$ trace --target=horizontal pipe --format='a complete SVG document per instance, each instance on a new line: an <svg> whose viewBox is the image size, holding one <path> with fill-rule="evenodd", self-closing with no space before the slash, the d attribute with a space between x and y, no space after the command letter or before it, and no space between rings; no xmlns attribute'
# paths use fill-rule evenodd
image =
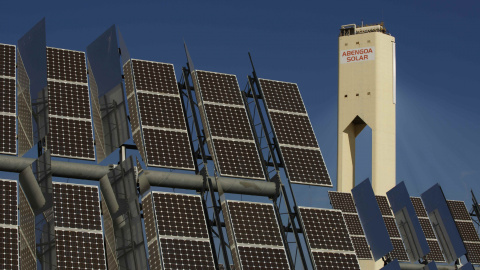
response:
<svg viewBox="0 0 480 270"><path fill-rule="evenodd" d="M203 188L203 177L199 175L186 174L169 172L144 170L144 172L140 177L139 182L142 193L148 190L148 185L173 188L178 188L198 190ZM58 161L52 161L52 176L59 177L99 181L103 177L112 169L112 166L106 166L87 164ZM278 194L278 188L276 183L257 180L241 179L225 177L219 177L218 180L221 184L225 193L230 193L273 197ZM36 159L5 156L0 156L0 171L7 171L20 173L28 166L33 163ZM217 188L214 182L214 188L217 192Z"/></svg>
<svg viewBox="0 0 480 270"><path fill-rule="evenodd" d="M46 204L46 200L36 179L30 166L27 166L19 175L19 181L22 188L33 210L37 210L42 208Z"/></svg>
<svg viewBox="0 0 480 270"><path fill-rule="evenodd" d="M424 268L426 266L422 264L403 263L400 263L400 269L405 270L419 270ZM436 266L438 270L453 270L458 269L453 265L443 265L437 264ZM479 270L480 270L480 268L478 267L474 267L474 269Z"/></svg>
<svg viewBox="0 0 480 270"><path fill-rule="evenodd" d="M139 180L140 184L145 183L149 183L149 185L154 186L189 189L198 190L203 188L203 176L199 175L185 174L157 171L151 171L145 170L143 174L141 175ZM277 195L277 188L275 183L271 182L223 177L219 177L218 179L225 193L232 193L249 195L266 196L272 197ZM141 185L140 189L144 192L148 189ZM214 190L218 191L217 187L214 183Z"/></svg>

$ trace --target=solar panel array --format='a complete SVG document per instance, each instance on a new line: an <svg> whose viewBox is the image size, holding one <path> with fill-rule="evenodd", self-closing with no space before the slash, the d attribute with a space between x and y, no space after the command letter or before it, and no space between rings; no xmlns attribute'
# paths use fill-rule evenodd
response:
<svg viewBox="0 0 480 270"><path fill-rule="evenodd" d="M467 251L466 255L469 262L473 264L480 264L480 239L469 213L464 202L462 201L447 200L447 204L454 219L456 226L464 244Z"/></svg>
<svg viewBox="0 0 480 270"><path fill-rule="evenodd" d="M102 192L101 193L101 206L103 217L104 230L105 240L105 244L107 261L107 265L109 270L119 270L119 263L117 258L116 247L115 231L112 216L108 208Z"/></svg>
<svg viewBox="0 0 480 270"><path fill-rule="evenodd" d="M2 126L2 131L0 134L0 154L10 154L14 155L17 153L16 140L16 56L15 52L16 48L14 45L0 44L0 123L1 128Z"/></svg>
<svg viewBox="0 0 480 270"><path fill-rule="evenodd" d="M107 269L105 255L98 187L85 185L61 183L53 183L53 187L54 203L53 207L55 216L55 232L57 264L59 269Z"/></svg>
<svg viewBox="0 0 480 270"><path fill-rule="evenodd" d="M199 195L178 194L174 193L152 192L143 198L142 203L144 211L145 225L145 231L148 243L148 249L150 256L149 261L151 269L215 269L214 260L207 229L201 198Z"/></svg>
<svg viewBox="0 0 480 270"><path fill-rule="evenodd" d="M237 201L222 201L222 210L224 217L226 228L234 265L234 269L289 269L289 266L286 253L278 223L274 212L273 205L269 204Z"/></svg>
<svg viewBox="0 0 480 270"><path fill-rule="evenodd" d="M251 129L238 83L235 75L203 71L195 71L194 76L194 83L197 99L199 103L201 117L207 140L208 148L217 168L221 175L246 178L259 179L265 179L261 163L254 138Z"/></svg>
<svg viewBox="0 0 480 270"><path fill-rule="evenodd" d="M186 125L173 65L164 63L133 59L124 65L125 78L133 138L147 166L162 167L190 170L195 169Z"/></svg>
<svg viewBox="0 0 480 270"><path fill-rule="evenodd" d="M17 69L18 99L17 105L18 107L18 154L20 157L33 147L33 133L32 116L32 112L30 90L30 80L27 73L22 59L19 51L17 49Z"/></svg>
<svg viewBox="0 0 480 270"><path fill-rule="evenodd" d="M445 259L443 255L437 239L432 226L428 217L426 210L420 197L410 197L411 200L423 231L427 240L428 245L430 249L430 253L426 255L428 260L433 260L437 262L445 262Z"/></svg>
<svg viewBox="0 0 480 270"><path fill-rule="evenodd" d="M316 269L360 269L353 244L350 237L349 231L341 211L337 210L322 209L305 207L299 207L299 211L301 220L302 228L307 240L307 245L312 256L314 265Z"/></svg>
<svg viewBox="0 0 480 270"><path fill-rule="evenodd" d="M32 209L22 188L19 188L19 217L20 222L19 226L20 246L20 268L27 270L36 270L37 268L36 248L35 229L35 215Z"/></svg>
<svg viewBox="0 0 480 270"><path fill-rule="evenodd" d="M334 209L341 210L349 232L355 251L355 253L358 259L372 259L372 255L370 249L366 240L366 237L363 229L354 203L352 194L343 192L335 192L329 191L330 202Z"/></svg>
<svg viewBox="0 0 480 270"><path fill-rule="evenodd" d="M17 185L16 181L0 179L0 256L0 265L6 269L19 269L19 245L17 213Z"/></svg>
<svg viewBox="0 0 480 270"><path fill-rule="evenodd" d="M398 259L398 261L402 261L407 262L409 261L408 255L406 251L398 228L395 221L390 205L386 196L382 196L376 195L376 199L378 204L389 235L392 242L394 248L391 255L393 259Z"/></svg>
<svg viewBox="0 0 480 270"><path fill-rule="evenodd" d="M49 131L47 145L53 156L92 160L95 159L92 124L90 110L90 102L88 90L86 62L85 53L76 51L47 47L47 64L48 98L49 106L48 110L49 124Z"/></svg>
<svg viewBox="0 0 480 270"><path fill-rule="evenodd" d="M332 183L315 136L312 126L297 85L293 83L283 82L263 79L259 79L269 117L279 145L285 168L288 174L289 180L291 183L325 186L331 187Z"/></svg>

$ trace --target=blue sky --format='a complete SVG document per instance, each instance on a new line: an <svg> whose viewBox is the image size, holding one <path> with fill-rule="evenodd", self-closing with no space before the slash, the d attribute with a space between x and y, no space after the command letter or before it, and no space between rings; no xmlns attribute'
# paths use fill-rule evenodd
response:
<svg viewBox="0 0 480 270"><path fill-rule="evenodd" d="M85 51L88 44L113 24L118 24L133 58L173 63L179 79L179 73L186 60L183 48L183 39L187 43L197 69L236 74L242 90L251 71L247 52L251 52L259 77L298 83L332 179L336 182L336 149L338 64L337 49L339 27L344 24L384 22L390 33L396 38L397 46L397 181L405 181L410 194L417 196L435 183L440 183L448 199L464 200L470 204L470 188L480 197L480 106L480 55L477 51L480 41L477 28L480 24L480 3L473 1L331 1L325 4L318 1L304 1L294 3L290 1L142 1L138 4L131 1L84 1L71 4L63 1L3 3L3 11L0 17L0 42L13 44L41 18L46 17L47 46ZM367 131L358 138L357 180L362 180L370 176L371 157L370 148L371 133ZM301 186L294 189L300 194L299 205L328 207L326 192L331 189Z"/></svg>

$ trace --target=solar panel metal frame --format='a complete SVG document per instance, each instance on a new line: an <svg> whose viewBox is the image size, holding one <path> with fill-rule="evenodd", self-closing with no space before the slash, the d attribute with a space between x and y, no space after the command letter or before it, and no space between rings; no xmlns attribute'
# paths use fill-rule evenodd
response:
<svg viewBox="0 0 480 270"><path fill-rule="evenodd" d="M310 253L311 258L314 258L314 252L322 252L340 254L346 255L347 254L353 255L355 257L357 264L359 263L353 243L342 211L333 209L327 209L308 207L303 207L299 206L298 209L300 221L301 227L302 225L302 230L305 236L307 247ZM302 214L302 209L312 209L316 210L325 211L338 212L345 227L352 249L353 250L335 250L327 249L313 248L310 242L311 242L310 236L308 235L308 231L305 225L304 218ZM313 259L314 268L320 270Z"/></svg>
<svg viewBox="0 0 480 270"><path fill-rule="evenodd" d="M480 247L480 239L467 209L464 201L452 200L447 200L447 204L449 209L451 213L458 231L463 242L466 250L467 251L466 256L469 262L473 264L480 264L480 249L471 249L471 246L474 245ZM462 204L464 212L462 217L461 212L458 216L459 213L455 213L454 210L458 210L451 204ZM472 234L475 239L468 239L465 237L469 237L468 234ZM470 228L463 227L468 225ZM465 229L469 230L471 231L465 231Z"/></svg>
<svg viewBox="0 0 480 270"><path fill-rule="evenodd" d="M4 154L15 155L17 154L17 150L16 129L17 129L16 116L17 111L16 106L17 100L16 81L17 69L16 67L17 47L14 45L0 43L0 48L3 47L7 48L8 47L13 47L13 65L14 72L13 76L9 76L1 75L0 73L0 79L7 80L12 80L13 82L13 92L14 90L13 96L14 100L13 101L14 112L4 112L0 111L0 117L4 116L7 117L13 117L14 121L13 134L14 150L15 148L14 152L8 151L2 151L0 148L0 154ZM5 132L6 131L2 130L2 134L0 134L0 137L3 137Z"/></svg>
<svg viewBox="0 0 480 270"><path fill-rule="evenodd" d="M94 133L92 126L91 101L89 93L88 83L87 78L87 64L80 62L82 68L84 64L85 70L78 70L85 73L85 82L72 81L66 80L61 80L53 78L47 72L47 83L60 83L73 85L82 86L86 87L86 93L84 93L88 99L88 117L73 117L65 115L53 113L50 109L48 112L49 121L53 117L55 118L66 119L74 121L79 121L86 122L90 124L91 132L90 136L91 140L91 144L89 147L89 155L92 157L86 157L78 155L71 155L56 153L52 151L51 155L53 156L69 158L88 160L95 160L95 150L94 141L93 137ZM52 52L64 51L67 53L78 53L83 54L86 62L86 56L85 52L67 49L64 49L52 47L47 47L47 63L53 56L49 54L49 50ZM49 86L48 90L49 96L49 106L53 106L55 99L50 96L53 92L53 91ZM66 128L67 132L75 132L72 130L72 126L68 126L70 127ZM65 63L66 58L61 58L59 62L61 63ZM53 132L53 128L49 128L50 133ZM84 139L88 141L88 138L81 138L80 141ZM51 138L52 134L49 134L48 137ZM81 145L76 145L76 147L81 147ZM48 67L46 72L50 71Z"/></svg>
<svg viewBox="0 0 480 270"><path fill-rule="evenodd" d="M157 218L157 211L155 208L155 203L154 194L167 194L183 196L194 197L198 199L200 204L202 204L202 200L200 195L196 195L180 193L175 193L156 191L151 191L148 196L143 197L151 196L152 202L154 223L155 229L155 238L150 240L149 244L147 245L151 245L156 242L158 243L157 247L159 251L161 264L162 269L165 269L165 260L164 255L162 251L162 239L169 240L180 240L196 242L208 243L209 249L211 256L211 264L212 262L211 268L215 269L214 259L214 255L210 245L210 241L207 230L208 230L205 215L202 207L203 222L205 226L205 230L206 238L192 237L173 236L169 235L161 235L158 229Z"/></svg>
<svg viewBox="0 0 480 270"><path fill-rule="evenodd" d="M147 166L176 169L189 170L195 170L195 161L191 152L190 146L191 144L191 139L188 134L187 127L188 129L188 124L183 116L183 106L179 92L177 83L175 85L178 94L173 94L161 93L157 91L151 91L142 89L138 89L136 80L135 79L135 74L134 61L151 63L171 66L173 70L174 68L173 64L136 59L132 59L125 64L131 63L130 64L133 82L133 96L135 99L136 108L137 112L141 138L141 143L139 142L143 148L144 153L142 157L144 160ZM144 133L144 129L161 130L182 133L186 136L186 142L188 142L188 151L190 155L191 162L189 167L173 166L164 165L160 164L156 164L149 162L148 158L148 154L149 150L146 141ZM142 111L140 103L141 103L138 97L138 93L142 93L167 97L173 97L178 99L177 107L181 108L182 122L185 128L184 130L166 128L164 127L147 126L142 123ZM174 81L177 82L176 74L173 71ZM133 129L132 132L133 135Z"/></svg>
<svg viewBox="0 0 480 270"><path fill-rule="evenodd" d="M239 243L236 236L235 231L235 225L232 219L228 203L230 202L237 203L258 204L262 205L266 205L272 208L272 214L275 215L274 209L272 204L233 200L226 200L221 198L222 211L224 218L225 223L227 230L227 236L229 240L230 248L232 252L232 258L233 262L236 267L235 269L243 269L242 257L240 254L240 248L245 247L254 247L263 248L278 249L282 249L285 256L285 261L287 266L289 266L288 261L287 255L285 247L282 242L281 246L266 245L245 243ZM275 218L276 229L278 230L278 235L282 238L281 232L279 227L278 220Z"/></svg>
<svg viewBox="0 0 480 270"><path fill-rule="evenodd" d="M355 247L355 241L353 241L353 238L361 238L361 242L365 241L366 247L364 246L368 252L368 256L363 256L363 250L359 250L355 249L355 251L358 260L369 260L373 258L370 248L366 239L366 236L360 221L355 205L352 194L347 192L330 191L328 192L331 205L334 209L342 211L345 220L347 224L347 230L349 227L346 216L355 216L360 224L359 228L362 232L362 234L354 234L349 230L350 236L354 245L354 249ZM336 201L332 198L336 195L333 194L341 194L341 196L349 196L349 199L351 199L351 205L346 204L336 205L340 207L336 208L335 205Z"/></svg>
<svg viewBox="0 0 480 270"><path fill-rule="evenodd" d="M265 180L265 177L262 166L262 160L260 160L260 155L258 151L252 130L250 128L251 140L247 140L226 138L215 136L212 135L208 118L208 115L206 111L205 104L209 103L210 104L227 106L232 107L239 107L243 106L246 121L249 121L244 101L241 94L236 75L229 74L216 72L199 70L195 70L192 74L192 77L199 107L201 117L204 128L205 135L208 148L216 167L222 176L226 176L244 178L254 179ZM258 159L257 167L260 171L261 177L254 177L242 175L238 175L228 174L222 173L219 159L217 152L215 148L215 140L220 140L237 142L242 143L252 143L256 150L257 161ZM238 88L239 92L238 95L241 101L242 105L224 103L207 101L207 103L205 103L202 92L202 88L197 74L200 72L211 73L216 74L234 76L237 83Z"/></svg>
<svg viewBox="0 0 480 270"><path fill-rule="evenodd" d="M288 178L290 182L296 184L311 185L329 187L333 187L330 175L327 168L320 148L318 144L318 140L311 124L311 121L305 106L305 104L301 95L297 83L292 83L274 80L267 79L263 79L259 78L260 88L262 88L262 80L269 81L284 83L295 84L299 92L300 99L302 103L305 113L291 112L287 111L273 110L269 108L268 102L264 98L264 103L266 108L266 112L272 127L273 133L276 134L275 126L271 116L270 112L274 112L291 114L298 115L303 115L307 117L313 134L316 142L317 142L317 148L313 147L305 147L293 145L283 145L285 147L289 147L308 150L318 150L323 162L328 178L328 182L331 184L320 184L312 182L306 182L291 180L289 176ZM284 155L282 150L282 144L278 141L280 155L284 163L286 173L289 175L289 173L287 162L283 159ZM265 91L262 89L261 91L265 96Z"/></svg>

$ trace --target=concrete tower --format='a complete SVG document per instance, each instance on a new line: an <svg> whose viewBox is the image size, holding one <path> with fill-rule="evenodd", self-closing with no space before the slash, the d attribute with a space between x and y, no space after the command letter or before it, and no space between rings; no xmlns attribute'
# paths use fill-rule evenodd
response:
<svg viewBox="0 0 480 270"><path fill-rule="evenodd" d="M338 124L338 160L337 177L338 191L350 192L355 184L355 137L368 125L372 130L372 184L376 195L383 195L396 184L396 144L395 105L396 101L395 72L395 38L386 33L383 23L367 26L345 25L341 27L339 39Z"/></svg>

